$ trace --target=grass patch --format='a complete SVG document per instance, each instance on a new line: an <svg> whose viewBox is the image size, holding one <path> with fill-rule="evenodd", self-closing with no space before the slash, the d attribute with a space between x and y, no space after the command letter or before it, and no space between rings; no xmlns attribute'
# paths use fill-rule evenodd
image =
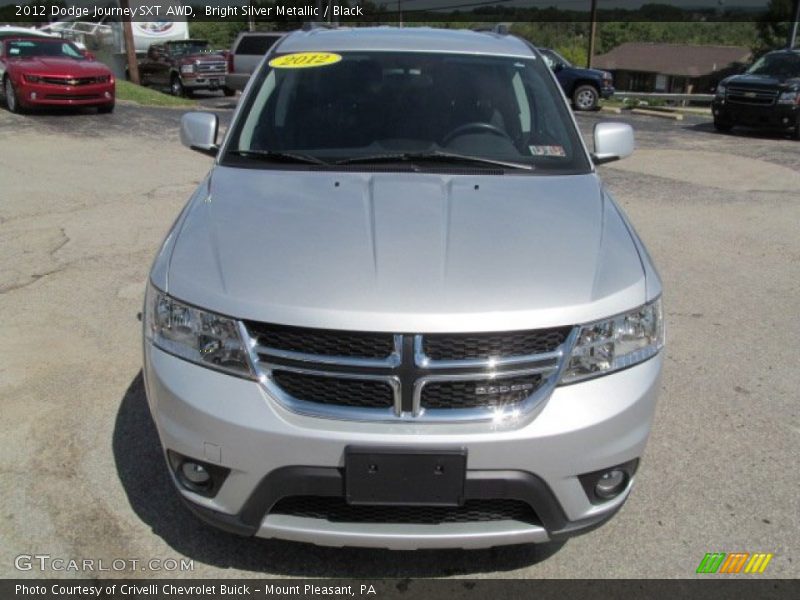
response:
<svg viewBox="0 0 800 600"><path fill-rule="evenodd" d="M116 85L116 98L119 100L125 100L132 101L145 106L176 107L191 107L196 105L195 101L185 98L181 98L169 95L156 90L136 85L130 82L117 80Z"/></svg>

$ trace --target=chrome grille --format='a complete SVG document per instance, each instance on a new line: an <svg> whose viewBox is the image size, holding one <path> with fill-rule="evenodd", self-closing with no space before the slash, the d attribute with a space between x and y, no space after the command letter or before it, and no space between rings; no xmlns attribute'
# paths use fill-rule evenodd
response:
<svg viewBox="0 0 800 600"><path fill-rule="evenodd" d="M391 408L394 402L392 387L383 381L356 379L350 379L340 376L321 376L297 372L276 370L272 372L274 381L284 390L293 397L303 401L342 406L349 406L367 408Z"/></svg>
<svg viewBox="0 0 800 600"><path fill-rule="evenodd" d="M258 338L260 344L271 349L289 352L324 355L330 357L342 357L376 359L387 359L394 350L394 337L390 334L340 331L282 326L262 323L246 322L249 332Z"/></svg>
<svg viewBox="0 0 800 600"><path fill-rule="evenodd" d="M492 357L508 357L553 352L565 341L570 332L570 327L504 333L478 334L437 334L424 336L423 350L430 359L436 360L488 359Z"/></svg>
<svg viewBox="0 0 800 600"><path fill-rule="evenodd" d="M772 105L776 100L778 93L775 89L748 87L744 88L734 87L728 87L726 94L726 101L734 103L756 105Z"/></svg>
<svg viewBox="0 0 800 600"><path fill-rule="evenodd" d="M198 73L209 74L224 74L227 69L226 63L223 61L215 61L213 62L198 62L196 66Z"/></svg>
<svg viewBox="0 0 800 600"><path fill-rule="evenodd" d="M311 416L369 421L391 421L399 419L446 422L483 421L501 422L509 415L518 417L531 412L552 390L557 382L563 362L574 342L576 328L568 327L500 333L440 334L399 334L313 329L248 321L242 324L242 330L249 340L250 356L267 391L289 410Z"/></svg>

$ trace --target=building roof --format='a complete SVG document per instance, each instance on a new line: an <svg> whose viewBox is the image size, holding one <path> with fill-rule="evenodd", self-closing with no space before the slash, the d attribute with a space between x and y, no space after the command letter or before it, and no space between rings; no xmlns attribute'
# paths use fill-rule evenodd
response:
<svg viewBox="0 0 800 600"><path fill-rule="evenodd" d="M276 50L281 53L311 51L402 51L467 53L524 57L533 57L533 52L525 42L515 36L465 30L458 30L417 27L402 28L385 26L356 28L341 27L332 29L316 28L306 31L300 30L293 32L283 38Z"/></svg>
<svg viewBox="0 0 800 600"><path fill-rule="evenodd" d="M594 57L592 63L594 67L609 70L619 70L645 72L690 77L697 77L710 74L727 68L736 63L747 63L752 55L749 48L734 46L701 45L629 42L615 48L606 54Z"/></svg>

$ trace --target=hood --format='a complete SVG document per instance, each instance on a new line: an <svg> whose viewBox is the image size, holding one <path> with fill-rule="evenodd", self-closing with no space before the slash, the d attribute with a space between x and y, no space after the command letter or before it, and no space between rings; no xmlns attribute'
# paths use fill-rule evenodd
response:
<svg viewBox="0 0 800 600"><path fill-rule="evenodd" d="M592 79L602 79L603 77L608 71L590 68L573 67L574 66L569 68L575 75Z"/></svg>
<svg viewBox="0 0 800 600"><path fill-rule="evenodd" d="M196 61L203 62L212 62L225 61L225 57L223 55L216 53L195 53L193 54L188 54L180 57L180 61L184 63L188 63Z"/></svg>
<svg viewBox="0 0 800 600"><path fill-rule="evenodd" d="M782 77L767 75L745 74L741 74L726 78L723 82L726 85L733 84L738 85L760 87L778 87L784 85L795 85L800 84L800 78L796 77Z"/></svg>
<svg viewBox="0 0 800 600"><path fill-rule="evenodd" d="M102 63L91 60L79 60L63 57L29 57L31 58L19 59L14 61L13 65L19 69L29 72L34 72L37 74L45 74L81 77L103 75L110 75L111 73L107 66Z"/></svg>
<svg viewBox="0 0 800 600"><path fill-rule="evenodd" d="M390 174L296 172L215 167L207 185L187 209L170 258L166 284L168 293L184 301L240 318L311 327L402 332L473 331L524 329L586 322L627 310L646 301L643 266L630 234L613 202L604 195L596 174L566 176Z"/></svg>

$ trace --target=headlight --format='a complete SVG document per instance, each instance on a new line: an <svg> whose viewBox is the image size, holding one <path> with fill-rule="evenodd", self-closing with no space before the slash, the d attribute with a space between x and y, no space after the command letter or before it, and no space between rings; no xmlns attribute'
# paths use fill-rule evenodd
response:
<svg viewBox="0 0 800 600"><path fill-rule="evenodd" d="M778 99L778 104L800 104L800 92L794 91L790 91L781 93Z"/></svg>
<svg viewBox="0 0 800 600"><path fill-rule="evenodd" d="M27 73L24 77L27 83L37 83L42 81L42 77L34 75L27 75Z"/></svg>
<svg viewBox="0 0 800 600"><path fill-rule="evenodd" d="M726 85L719 83L721 84L718 84L715 91L715 95L721 97L725 95L726 91Z"/></svg>
<svg viewBox="0 0 800 600"><path fill-rule="evenodd" d="M156 346L165 351L206 367L246 377L254 377L243 341L236 320L190 306L172 298L148 284L146 295L144 326L146 338Z"/></svg>
<svg viewBox="0 0 800 600"><path fill-rule="evenodd" d="M186 74L194 73L195 71L195 65L193 64L184 64L186 65L181 65L181 73Z"/></svg>
<svg viewBox="0 0 800 600"><path fill-rule="evenodd" d="M607 374L643 361L653 356L663 347L665 336L661 302L660 298L633 311L604 320L584 325L581 328L567 365L561 379L561 383L570 383L593 377Z"/></svg>

